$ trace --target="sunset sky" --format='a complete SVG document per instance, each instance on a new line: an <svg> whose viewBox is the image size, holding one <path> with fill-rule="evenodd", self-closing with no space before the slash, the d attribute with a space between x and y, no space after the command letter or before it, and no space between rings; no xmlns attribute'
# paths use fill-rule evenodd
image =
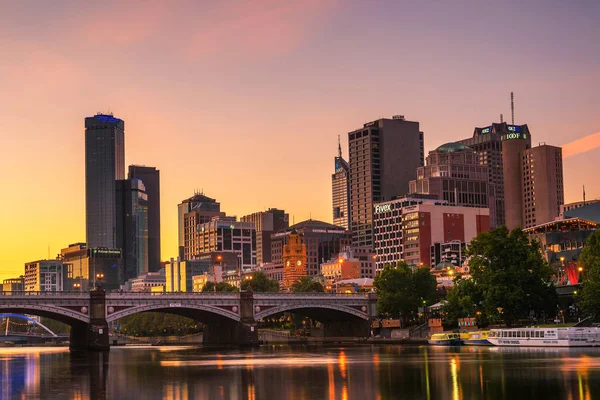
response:
<svg viewBox="0 0 600 400"><path fill-rule="evenodd" d="M228 0L214 1L58 1L0 0L0 253L2 257L0 280L23 274L23 263L54 256L70 243L85 241L84 190L84 117L108 111L125 121L126 163L156 166L161 171L162 231L162 257L176 257L177 204L198 189L219 200L226 214L239 216L270 207L284 208L296 222L309 218L331 221L331 178L338 134L347 155L347 133L368 121L397 114L421 123L427 151L447 142L470 137L474 127L510 119L510 92L515 91L515 123L528 123L534 141L563 146L566 202L579 201L584 183L588 198L600 197L599 167L600 151L600 4L597 0L461 1Z"/></svg>

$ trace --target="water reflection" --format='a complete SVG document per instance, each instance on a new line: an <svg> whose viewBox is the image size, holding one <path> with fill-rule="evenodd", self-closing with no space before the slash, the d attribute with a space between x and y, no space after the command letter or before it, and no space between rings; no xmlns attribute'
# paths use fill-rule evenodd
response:
<svg viewBox="0 0 600 400"><path fill-rule="evenodd" d="M398 398L437 399L508 398L512 400L536 398L569 398L578 400L600 398L600 349L576 349L549 350L478 348L447 349L443 348L388 346L310 347L269 346L247 351L187 348L115 348L108 354L72 355L65 349L0 349L0 395L1 399L44 398L95 400L123 398L187 400L192 399L228 399L245 400L268 399L360 399L393 399Z"/></svg>

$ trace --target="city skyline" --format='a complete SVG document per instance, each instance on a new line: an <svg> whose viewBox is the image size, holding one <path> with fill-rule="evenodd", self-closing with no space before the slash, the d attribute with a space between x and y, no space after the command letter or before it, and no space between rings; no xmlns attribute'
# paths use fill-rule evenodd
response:
<svg viewBox="0 0 600 400"><path fill-rule="evenodd" d="M177 256L177 205L198 189L220 202L226 214L240 216L275 207L290 213L290 223L311 218L331 222L331 165L337 149L337 138L375 119L400 114L420 123L425 139L425 154L442 144L467 138L475 127L510 118L510 91L515 91L515 124L528 124L534 133L534 146L541 142L563 147L565 203L581 200L584 183L589 200L600 196L600 185L595 184L593 166L600 155L600 118L597 114L600 55L594 50L600 30L595 21L599 5L583 1L576 10L560 3L532 2L526 5L439 5L432 11L425 5L406 6L383 1L378 8L350 1L351 7L341 7L341 1L279 3L268 1L206 7L190 4L171 9L161 2L148 2L141 9L109 3L72 8L65 2L33 7L13 2L2 9L0 43L10 63L0 63L0 71L6 78L0 127L5 142L0 155L2 178L0 250L6 257L0 280L20 275L26 262L55 256L70 243L85 241L84 117L110 110L127 123L125 165L137 164L152 165L161 171L162 260ZM99 10L116 15L107 25L89 21ZM221 21L198 29L190 15ZM500 19L519 28L511 31L489 21ZM577 31L555 32L556 25L577 26ZM348 140L342 140L343 156L348 159ZM369 20L374 23L363 30L353 29ZM167 53L169 61L157 56L157 48Z"/></svg>

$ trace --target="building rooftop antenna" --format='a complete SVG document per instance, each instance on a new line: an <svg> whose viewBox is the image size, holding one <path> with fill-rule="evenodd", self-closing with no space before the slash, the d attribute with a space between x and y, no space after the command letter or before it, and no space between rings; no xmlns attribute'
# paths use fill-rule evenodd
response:
<svg viewBox="0 0 600 400"><path fill-rule="evenodd" d="M341 146L340 135L338 135L338 154L339 158L342 158L342 151Z"/></svg>
<svg viewBox="0 0 600 400"><path fill-rule="evenodd" d="M515 93L511 92L511 105L512 121L512 125L514 125L514 94Z"/></svg>
<svg viewBox="0 0 600 400"><path fill-rule="evenodd" d="M503 114L500 114L500 123L503 123Z"/></svg>

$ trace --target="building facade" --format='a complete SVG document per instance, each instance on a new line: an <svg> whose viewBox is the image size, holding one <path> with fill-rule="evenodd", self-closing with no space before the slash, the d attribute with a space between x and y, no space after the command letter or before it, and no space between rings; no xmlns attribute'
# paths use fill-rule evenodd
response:
<svg viewBox="0 0 600 400"><path fill-rule="evenodd" d="M351 246L352 240L352 234L348 231L341 227L320 221L312 220L307 220L296 224L283 231L276 233L271 236L272 246L272 263L276 265L283 265L283 248L288 242L289 237L292 231L295 231L302 236L303 243L306 245L307 253L306 270L308 276L312 277L320 273L320 264L328 260L339 253L344 247Z"/></svg>
<svg viewBox="0 0 600 400"><path fill-rule="evenodd" d="M430 250L430 261L429 265L433 267L439 264L450 264L455 267L459 267L466 261L466 243L459 240L455 240L448 242L437 242L431 245Z"/></svg>
<svg viewBox="0 0 600 400"><path fill-rule="evenodd" d="M148 199L143 182L138 179L117 180L117 199L119 202L117 205L117 248L122 249L124 265L124 281L146 274L149 270L148 247Z"/></svg>
<svg viewBox="0 0 600 400"><path fill-rule="evenodd" d="M24 290L33 292L42 291L49 291L56 292L65 290L65 277L62 260L37 260L39 261L30 262L25 264L24 284Z"/></svg>
<svg viewBox="0 0 600 400"><path fill-rule="evenodd" d="M131 292L152 292L152 288L165 286L166 279L165 278L165 270L161 270L157 272L149 272L132 279L129 281L131 288Z"/></svg>
<svg viewBox="0 0 600 400"><path fill-rule="evenodd" d="M331 283L334 282L347 279L356 279L361 278L361 264L359 259L355 257L350 247L345 249L337 255L338 256L326 262L321 264L321 276Z"/></svg>
<svg viewBox="0 0 600 400"><path fill-rule="evenodd" d="M552 221L560 215L560 208L564 203L564 188L563 177L562 148L543 144L523 151L521 164L522 172L522 188L523 220L520 226L527 228Z"/></svg>
<svg viewBox="0 0 600 400"><path fill-rule="evenodd" d="M488 167L488 183L494 186L495 194L495 218L491 218L495 221L496 226L506 225L505 208L505 192L503 158L503 136L518 133L525 135L526 146L531 147L531 138L527 125L510 125L504 122L502 123L492 123L491 125L481 128L475 128L472 138L461 140L458 142L471 148L477 153L480 165L484 165ZM509 154L512 149L506 149Z"/></svg>
<svg viewBox="0 0 600 400"><path fill-rule="evenodd" d="M160 207L160 171L154 167L134 165L130 165L128 172L128 179L138 179L142 181L144 185L147 197L148 209L148 271L155 272L161 268L161 240Z"/></svg>
<svg viewBox="0 0 600 400"><path fill-rule="evenodd" d="M392 199L397 196L406 194L409 189L409 181L414 178L414 172L416 168L424 165L424 145L423 134L420 130L418 122L406 121L403 116L394 116L393 119L381 119L367 123L360 129L348 133L349 145L350 185L350 210L353 245L359 247L373 248L373 207L375 203Z"/></svg>
<svg viewBox="0 0 600 400"><path fill-rule="evenodd" d="M116 181L125 179L124 130L124 121L111 115L99 114L85 118L85 183L86 205L86 238L88 247L117 248L117 214Z"/></svg>
<svg viewBox="0 0 600 400"><path fill-rule="evenodd" d="M335 159L335 170L333 175L332 173L332 194L333 216L333 221L334 225L344 227L346 230L350 230L350 225L351 221L350 214L350 168L348 163L342 158L341 144L338 142L338 155Z"/></svg>
<svg viewBox="0 0 600 400"><path fill-rule="evenodd" d="M283 247L282 259L283 265L283 287L288 289L297 281L301 278L307 276L307 248L303 241L302 236L297 231L293 230L289 234L287 243Z"/></svg>
<svg viewBox="0 0 600 400"><path fill-rule="evenodd" d="M87 248L86 243L75 243L61 250L60 257L63 263L63 267L66 278L66 290L76 290L87 291L93 288L100 282L106 289L118 289L124 281L124 266L121 249ZM100 273L103 277L99 282L97 277Z"/></svg>
<svg viewBox="0 0 600 400"><path fill-rule="evenodd" d="M190 236L190 240L186 240L185 255L187 260L197 259L202 254L216 252L231 252L236 253L239 258L239 266L241 270L250 269L256 266L256 231L253 223L249 222L237 222L234 217L215 217L211 221L197 225L194 232Z"/></svg>
<svg viewBox="0 0 600 400"><path fill-rule="evenodd" d="M2 291L5 292L11 292L24 291L25 287L24 278L24 276L22 276L18 278L11 278L3 280L2 287Z"/></svg>
<svg viewBox="0 0 600 400"><path fill-rule="evenodd" d="M394 265L399 261L403 260L403 239L402 235L403 231L402 210L407 207L423 204L440 205L447 205L449 201L439 200L427 197L436 197L423 195L423 197L409 196L400 197L396 199L385 202L377 203L374 208L374 227L375 269L376 273L382 271L385 265Z"/></svg>
<svg viewBox="0 0 600 400"><path fill-rule="evenodd" d="M183 260L171 258L169 263L165 267L165 292L193 292L194 283L192 277L202 275L209 272L210 262L207 260Z"/></svg>
<svg viewBox="0 0 600 400"><path fill-rule="evenodd" d="M466 207L443 205L422 204L402 208L402 222L403 258L406 263L412 266L422 266L431 267L430 249L432 244L456 241L468 243L479 234L489 231L490 227L489 209L483 208Z"/></svg>
<svg viewBox="0 0 600 400"><path fill-rule="evenodd" d="M254 213L241 217L239 221L253 223L255 227L256 235L256 264L260 265L271 262L271 234L287 228L289 227L289 215L285 211L274 208L269 208L268 210Z"/></svg>
<svg viewBox="0 0 600 400"><path fill-rule="evenodd" d="M410 193L432 195L453 205L470 207L489 208L492 227L496 225L496 219L495 209L496 205L494 185L488 182L488 165L480 165L477 153L465 145L458 143L447 143L430 152L426 160L426 166L417 168L417 179L410 182Z"/></svg>
<svg viewBox="0 0 600 400"><path fill-rule="evenodd" d="M193 242L198 225L208 222L214 217L225 217L225 213L220 211L220 204L214 199L208 197L201 193L197 193L192 197L184 200L178 206L178 234L179 258L183 261L192 255Z"/></svg>

